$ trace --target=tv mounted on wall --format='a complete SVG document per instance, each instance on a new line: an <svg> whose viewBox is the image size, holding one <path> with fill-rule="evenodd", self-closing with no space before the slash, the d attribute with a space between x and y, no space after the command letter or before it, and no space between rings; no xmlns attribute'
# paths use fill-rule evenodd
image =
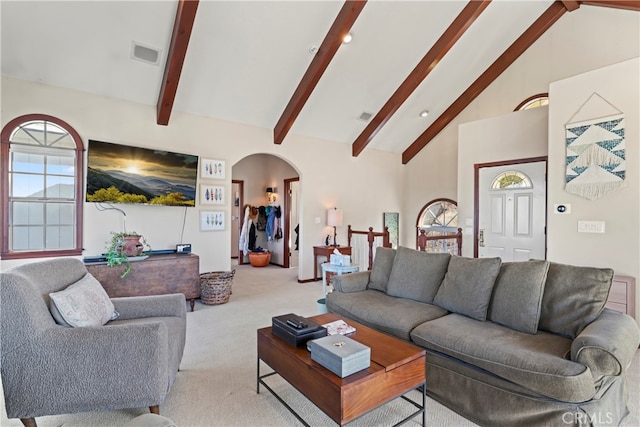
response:
<svg viewBox="0 0 640 427"><path fill-rule="evenodd" d="M86 202L126 203L179 206L195 206L198 165L198 156L130 146L93 140L89 140L88 149Z"/></svg>

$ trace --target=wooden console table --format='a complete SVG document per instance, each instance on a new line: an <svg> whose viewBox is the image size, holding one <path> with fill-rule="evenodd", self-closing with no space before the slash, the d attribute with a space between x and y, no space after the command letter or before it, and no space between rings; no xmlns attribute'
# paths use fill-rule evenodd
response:
<svg viewBox="0 0 640 427"><path fill-rule="evenodd" d="M313 246L314 264L314 280L316 281L320 279L318 275L318 256L325 256L328 263L330 260L330 256L336 248L343 255L351 255L351 246Z"/></svg>
<svg viewBox="0 0 640 427"><path fill-rule="evenodd" d="M86 264L87 269L102 285L110 297L121 297L155 295L178 293L184 294L186 299L190 301L190 309L194 310L195 299L200 297L199 270L199 257L194 254L162 254L149 256L146 260L131 262L132 270L123 278L119 278L126 266L107 266L105 262L91 263Z"/></svg>

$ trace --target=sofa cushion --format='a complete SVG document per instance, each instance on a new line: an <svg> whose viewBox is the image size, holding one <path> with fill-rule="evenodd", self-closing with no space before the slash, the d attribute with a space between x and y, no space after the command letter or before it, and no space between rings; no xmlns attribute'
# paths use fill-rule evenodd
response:
<svg viewBox="0 0 640 427"><path fill-rule="evenodd" d="M387 288L387 294L394 297L405 298L427 303L432 303L445 275L451 256L447 253L431 253L423 252L403 247L398 247L391 271Z"/></svg>
<svg viewBox="0 0 640 427"><path fill-rule="evenodd" d="M450 259L448 268L442 284L438 290L433 302L437 305L453 312L465 315L478 320L486 320L487 313L493 287L500 268L501 258L481 258L477 259L455 256Z"/></svg>
<svg viewBox="0 0 640 427"><path fill-rule="evenodd" d="M572 266L551 262L547 276L542 302L539 329L563 335L574 339L584 328L598 317L604 308L608 297L614 272L611 268L603 268Z"/></svg>
<svg viewBox="0 0 640 427"><path fill-rule="evenodd" d="M492 373L500 377L547 397L567 402L585 402L595 395L595 384L590 370L582 364L567 359L571 346L571 340L559 335L543 332L532 335L513 330L492 322L480 322L455 313L418 325L411 333L412 340L417 344L426 348L455 358Z"/></svg>
<svg viewBox="0 0 640 427"><path fill-rule="evenodd" d="M382 292L374 290L365 291L345 294L337 292L328 293L326 300L327 307L329 311L353 320L375 329L405 340L410 340L410 330L422 323L448 314L446 310L436 306L407 299L392 297Z"/></svg>
<svg viewBox="0 0 640 427"><path fill-rule="evenodd" d="M50 311L56 322L64 326L79 327L99 326L103 325L110 320L114 320L118 315L111 300L102 286L91 274L88 273L82 278L62 291L50 293Z"/></svg>
<svg viewBox="0 0 640 427"><path fill-rule="evenodd" d="M510 262L502 263L493 291L487 318L492 321L519 331L534 334L538 328L543 292L549 266L549 261L533 260L528 262Z"/></svg>
<svg viewBox="0 0 640 427"><path fill-rule="evenodd" d="M377 247L376 249L374 261L371 272L368 288L385 292L387 292L387 287L391 271L396 253L396 249L381 247Z"/></svg>

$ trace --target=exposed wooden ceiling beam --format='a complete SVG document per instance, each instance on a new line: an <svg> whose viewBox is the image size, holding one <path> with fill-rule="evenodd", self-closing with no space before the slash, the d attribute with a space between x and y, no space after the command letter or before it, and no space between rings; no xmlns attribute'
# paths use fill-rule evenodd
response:
<svg viewBox="0 0 640 427"><path fill-rule="evenodd" d="M402 153L402 163L406 164L415 156L483 91L548 29L567 11L563 3L556 1L515 41L503 53L487 70L466 89L464 93L460 96Z"/></svg>
<svg viewBox="0 0 640 427"><path fill-rule="evenodd" d="M417 65L393 94L354 142L352 146L352 156L358 156L421 83L425 79L489 4L491 0L470 1Z"/></svg>
<svg viewBox="0 0 640 427"><path fill-rule="evenodd" d="M636 0L581 0L580 3L582 4L607 7L623 9L636 11L640 11L640 1Z"/></svg>
<svg viewBox="0 0 640 427"><path fill-rule="evenodd" d="M281 144L310 96L321 77L341 45L344 38L349 32L366 3L366 0L347 0L341 9L324 39L316 54L283 112L274 129L274 144Z"/></svg>
<svg viewBox="0 0 640 427"><path fill-rule="evenodd" d="M157 125L168 125L179 82L180 77L190 38L195 18L199 0L179 0L172 36L165 66L163 79L157 104Z"/></svg>
<svg viewBox="0 0 640 427"><path fill-rule="evenodd" d="M567 10L568 11L570 12L579 8L580 6L579 2L576 0L561 0L561 1Z"/></svg>

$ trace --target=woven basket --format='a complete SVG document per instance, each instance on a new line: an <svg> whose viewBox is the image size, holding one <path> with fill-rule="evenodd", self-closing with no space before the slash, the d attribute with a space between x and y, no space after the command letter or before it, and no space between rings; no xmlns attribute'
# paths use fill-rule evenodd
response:
<svg viewBox="0 0 640 427"><path fill-rule="evenodd" d="M227 303L232 292L232 283L235 272L235 270L231 271L211 272L200 274L200 299L203 304L212 305L217 305Z"/></svg>

